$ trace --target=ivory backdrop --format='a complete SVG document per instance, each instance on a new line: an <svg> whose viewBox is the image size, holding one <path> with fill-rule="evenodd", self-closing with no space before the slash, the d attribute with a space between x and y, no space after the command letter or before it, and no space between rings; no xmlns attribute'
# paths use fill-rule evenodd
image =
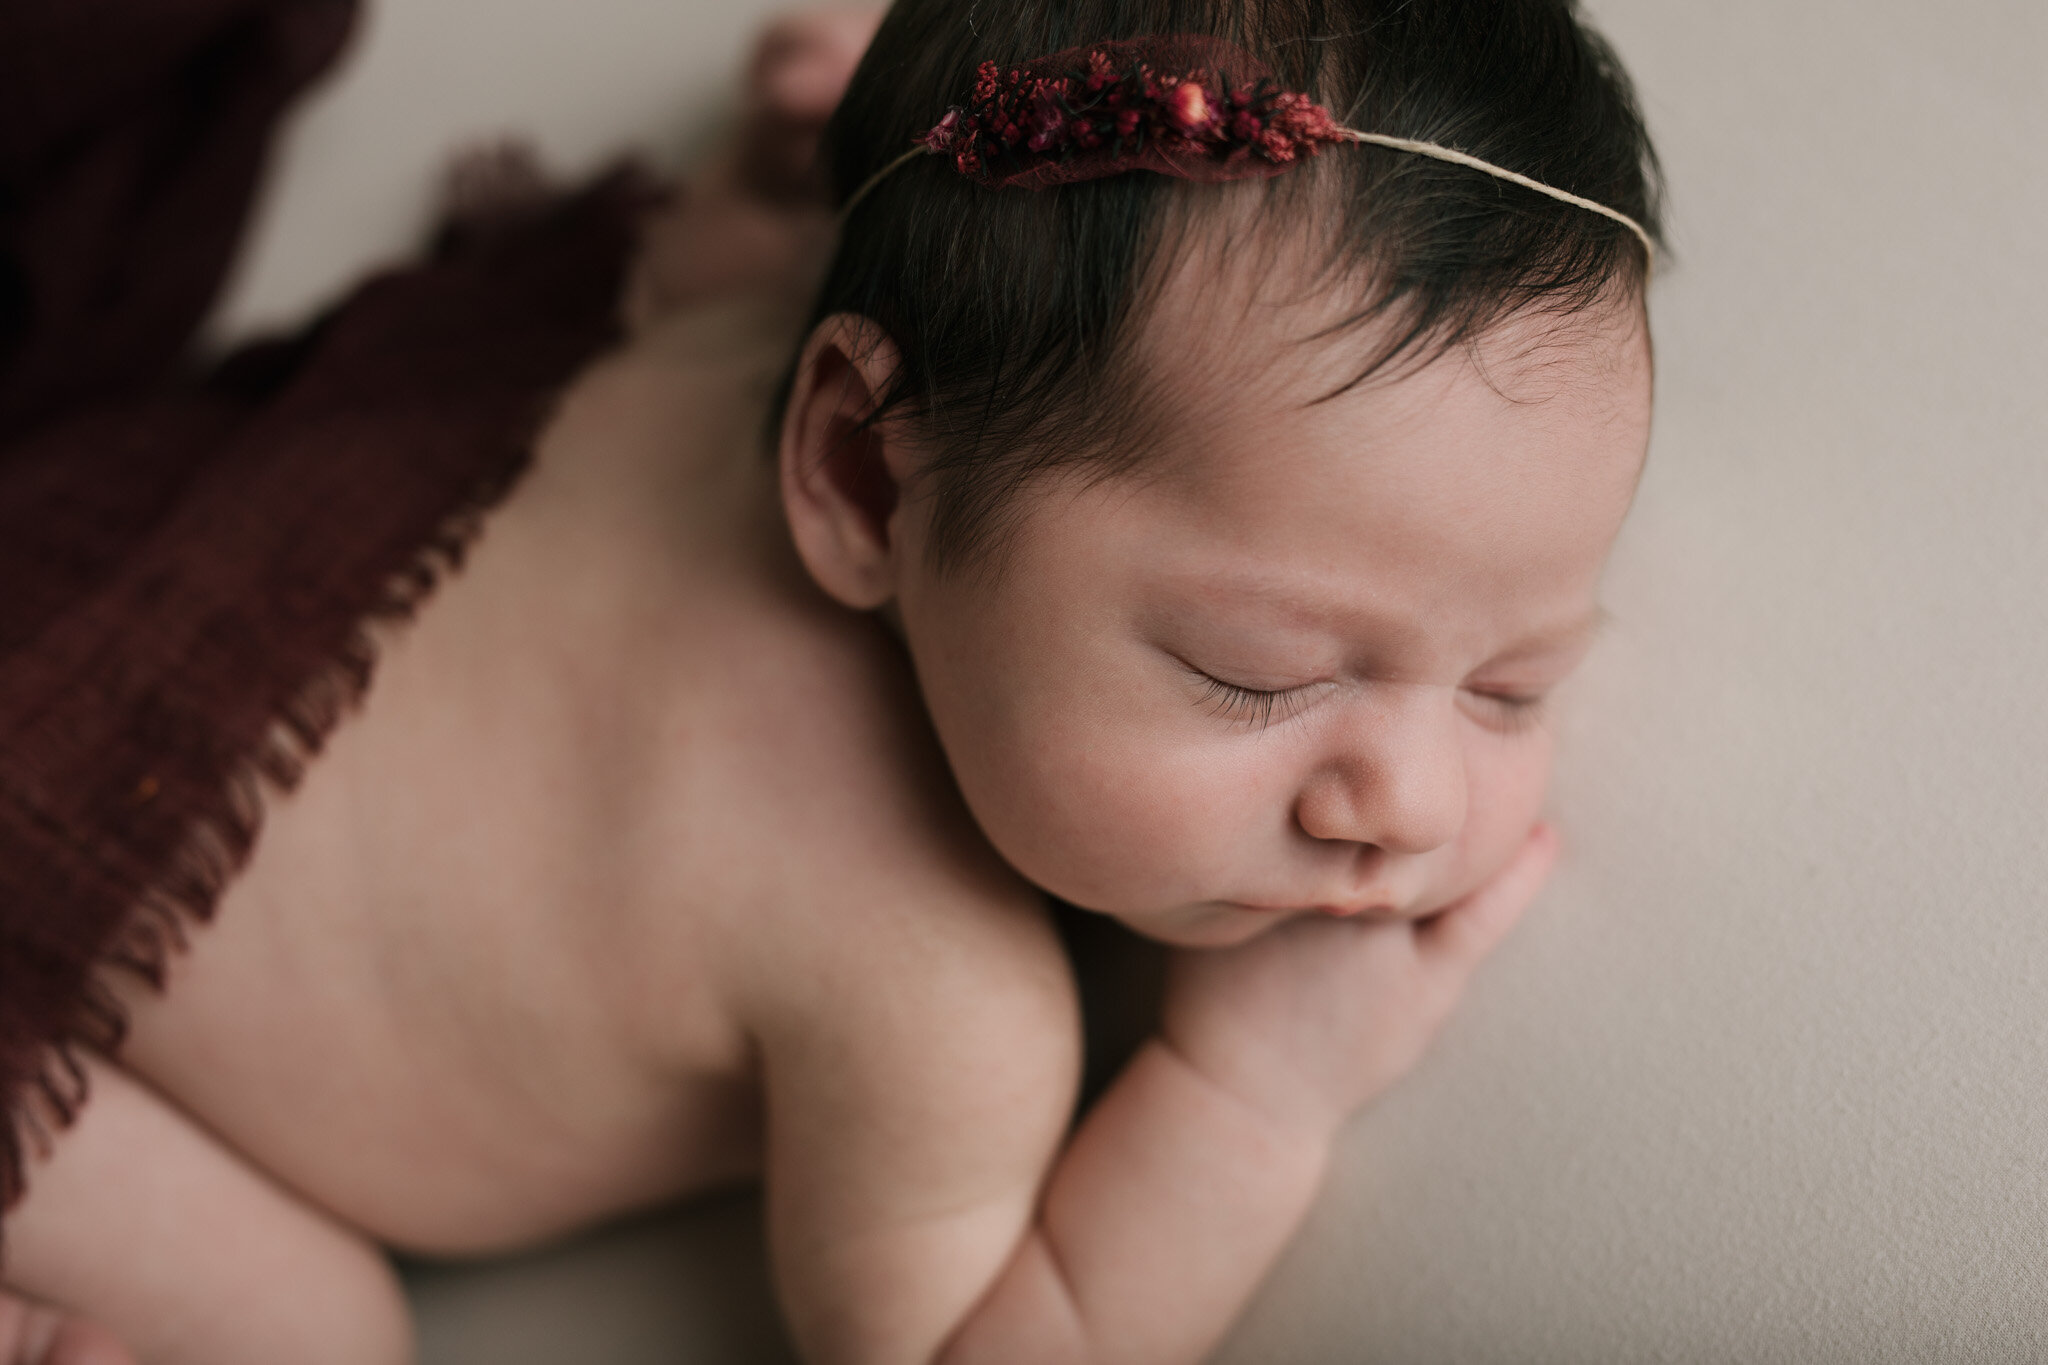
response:
<svg viewBox="0 0 2048 1365"><path fill-rule="evenodd" d="M1526 927L1495 961L1428 1065L1349 1132L1329 1194L1221 1358L1229 1362L2022 1362L2048 1358L2048 474L2048 153L2048 11L2035 0L1598 0L1593 8L1638 78L1671 174L1677 259L1654 294L1662 390L1652 463L1610 581L1617 622L1575 691L1555 805L1571 843L1568 863ZM291 317L419 230L431 171L451 145L510 129L530 133L570 168L630 139L676 158L724 100L759 0L383 0L353 66L298 126L264 232L222 321L228 332ZM505 1268L417 1273L427 1364L779 1359L748 1203L728 1200Z"/></svg>

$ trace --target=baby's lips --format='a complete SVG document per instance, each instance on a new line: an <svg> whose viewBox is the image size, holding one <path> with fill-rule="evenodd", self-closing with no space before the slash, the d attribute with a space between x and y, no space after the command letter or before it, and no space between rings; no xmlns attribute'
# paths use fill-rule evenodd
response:
<svg viewBox="0 0 2048 1365"><path fill-rule="evenodd" d="M1333 918L1346 919L1361 918L1385 921L1395 921L1420 917L1397 905L1386 901L1371 901L1344 905L1332 904L1318 905L1311 908L1313 913Z"/></svg>

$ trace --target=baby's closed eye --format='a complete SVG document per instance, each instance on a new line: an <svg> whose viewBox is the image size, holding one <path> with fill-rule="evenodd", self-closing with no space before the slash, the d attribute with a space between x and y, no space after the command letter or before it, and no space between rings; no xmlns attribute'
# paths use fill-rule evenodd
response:
<svg viewBox="0 0 2048 1365"><path fill-rule="evenodd" d="M1516 689L1469 685L1461 690L1482 721L1508 733L1517 733L1540 726L1547 717L1549 697L1548 689Z"/></svg>

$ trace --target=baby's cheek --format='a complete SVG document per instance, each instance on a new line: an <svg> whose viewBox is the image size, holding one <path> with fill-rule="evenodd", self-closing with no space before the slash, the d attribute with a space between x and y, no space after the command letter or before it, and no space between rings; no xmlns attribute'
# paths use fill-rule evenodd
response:
<svg viewBox="0 0 2048 1365"><path fill-rule="evenodd" d="M1090 908L1121 911L1151 909L1209 897L1234 855L1229 835L1254 823L1232 803L1241 799L1245 786L1207 769L1191 757L1119 737L1097 734L1065 737L1045 734L1023 766L1027 775L1016 790L1035 794L1014 811L1017 833L1028 837L1029 853L1021 845L1010 856L1022 872L1056 894Z"/></svg>
<svg viewBox="0 0 2048 1365"><path fill-rule="evenodd" d="M1454 883L1441 888L1444 903L1477 889L1494 876L1519 851L1542 812L1550 774L1553 743L1545 731L1494 743L1469 765L1467 820L1460 839Z"/></svg>

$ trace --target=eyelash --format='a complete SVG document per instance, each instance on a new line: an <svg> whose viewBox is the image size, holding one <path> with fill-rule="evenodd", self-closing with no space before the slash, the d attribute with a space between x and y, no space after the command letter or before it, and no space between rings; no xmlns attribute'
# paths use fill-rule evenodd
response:
<svg viewBox="0 0 2048 1365"><path fill-rule="evenodd" d="M1299 709L1296 700L1301 690L1265 691L1230 683L1196 670L1202 685L1202 701L1216 715L1236 721L1245 722L1260 730L1267 728L1277 720L1289 719Z"/></svg>
<svg viewBox="0 0 2048 1365"><path fill-rule="evenodd" d="M1500 716L1502 730L1511 734L1518 734L1540 726L1546 717L1546 698L1542 696L1517 696L1494 693L1474 692L1470 694L1485 701Z"/></svg>
<svg viewBox="0 0 2048 1365"><path fill-rule="evenodd" d="M1216 715L1263 730L1298 713L1301 689L1271 691L1247 688L1196 670L1202 685L1201 701ZM1516 735L1539 726L1546 717L1545 697L1472 692L1495 711L1505 732Z"/></svg>

